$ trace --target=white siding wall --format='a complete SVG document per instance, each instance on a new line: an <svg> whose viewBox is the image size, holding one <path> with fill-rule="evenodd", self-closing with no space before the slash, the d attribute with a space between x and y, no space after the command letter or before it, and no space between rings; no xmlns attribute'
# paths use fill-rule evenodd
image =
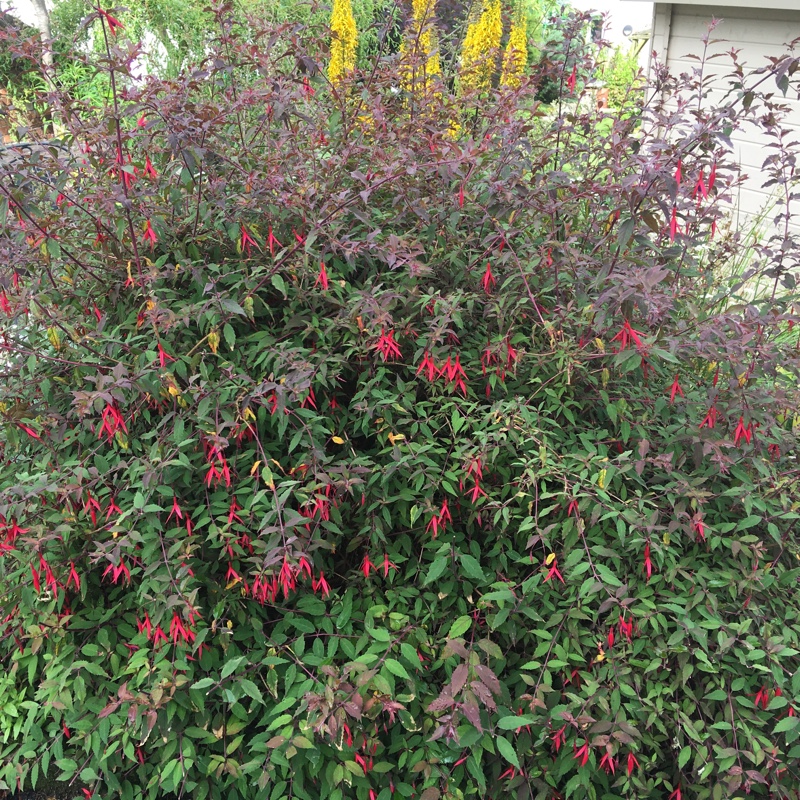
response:
<svg viewBox="0 0 800 800"><path fill-rule="evenodd" d="M725 77L732 63L729 53L732 47L739 50L738 59L750 69L765 66L768 57L777 57L787 52L785 44L800 35L800 10L785 10L723 6L657 3L655 8L652 47L660 61L666 62L672 74L692 73L699 63L686 55L703 55L701 38L713 18L721 20L711 37L706 55L715 57L706 63L705 74L718 76L713 85L713 91L705 102L717 102L730 87ZM766 147L769 141L752 125L733 136L735 155L748 179L738 198L737 219L742 226L747 225L750 215L757 215L765 206L769 208L772 189L762 188L766 177L762 172L763 161L775 150ZM800 155L800 100L790 91L783 99L773 80L770 87L778 98L791 108L788 124L798 134L796 138ZM799 215L793 219L793 228L800 232L800 202L795 201L791 213Z"/></svg>

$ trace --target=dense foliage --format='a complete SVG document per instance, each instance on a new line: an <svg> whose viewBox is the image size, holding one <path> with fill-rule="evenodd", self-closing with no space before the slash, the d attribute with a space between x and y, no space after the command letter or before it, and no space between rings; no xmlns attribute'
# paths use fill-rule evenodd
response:
<svg viewBox="0 0 800 800"><path fill-rule="evenodd" d="M83 115L55 92L49 99L69 147L38 150L0 177L0 340L3 376L0 481L0 779L7 788L36 786L46 776L72 780L79 796L234 798L697 798L797 796L800 749L796 414L798 369L792 245L788 218L777 215L776 239L749 253L749 274L731 283L725 268L746 246L725 225L724 210L737 180L727 138L739 124L763 121L777 144L764 169L787 198L795 188L794 156L781 137L775 89L795 91L797 61L785 56L758 75L736 74L729 105L710 109L700 102L709 70L681 87L660 70L640 121L614 119L579 101L579 75L593 71L582 18L565 19L556 82L564 92L556 113L543 114L532 83L453 96L442 81L403 91L411 53L381 59L330 84L303 29L238 28L224 6L217 9L222 38L202 70L137 86L124 80L136 51L125 42L124 14L101 13L113 94L103 115ZM680 87L692 98L690 115L661 102ZM750 274L771 280L765 298L748 291Z"/></svg>

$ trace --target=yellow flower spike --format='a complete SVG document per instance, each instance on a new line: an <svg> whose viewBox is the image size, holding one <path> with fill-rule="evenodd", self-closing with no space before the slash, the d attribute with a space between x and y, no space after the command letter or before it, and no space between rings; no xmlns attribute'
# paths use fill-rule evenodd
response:
<svg viewBox="0 0 800 800"><path fill-rule="evenodd" d="M332 35L330 51L330 60L328 71L329 80L334 84L340 81L346 74L354 69L355 65L358 34L352 7L351 0L334 0L333 5L330 26Z"/></svg>
<svg viewBox="0 0 800 800"><path fill-rule="evenodd" d="M412 47L414 53L419 56L422 64L422 73L418 76L408 69L404 70L404 88L411 90L415 88L427 88L432 78L441 74L441 67L439 55L438 37L433 23L435 12L435 0L412 0L412 17L408 26L406 35L401 46L401 53L406 54Z"/></svg>
<svg viewBox="0 0 800 800"><path fill-rule="evenodd" d="M462 46L461 57L461 85L465 89L487 90L490 86L502 35L502 13L501 0L483 0L479 16L469 26Z"/></svg>
<svg viewBox="0 0 800 800"><path fill-rule="evenodd" d="M527 29L525 15L518 12L512 25L504 55L500 82L501 86L512 89L519 88L521 81L527 61Z"/></svg>

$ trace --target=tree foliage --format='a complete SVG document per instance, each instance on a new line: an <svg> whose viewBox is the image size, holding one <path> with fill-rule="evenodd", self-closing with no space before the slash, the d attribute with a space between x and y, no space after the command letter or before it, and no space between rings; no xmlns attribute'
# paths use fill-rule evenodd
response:
<svg viewBox="0 0 800 800"><path fill-rule="evenodd" d="M217 10L222 37L202 70L113 93L102 114L78 115L67 98L49 95L72 151L42 149L0 178L0 337L3 365L0 483L0 721L0 781L25 788L56 775L100 796L223 798L655 798L788 797L797 792L799 661L796 429L798 371L792 244L787 218L778 215L776 239L751 253L752 272L773 282L765 298L726 278L726 267L746 247L724 218L738 172L728 153L729 135L742 121L766 119L777 144L764 169L789 197L793 154L780 139L774 84L786 88L798 62L787 56L756 75L733 74L743 87L725 106L707 109L699 77L679 87L662 69L638 125L573 102L545 117L526 78L518 88L455 97L448 91L398 94L404 64L389 56L331 86L310 54L323 51L302 28L238 27L224 5ZM589 72L582 17L566 19L559 83L577 102L576 70ZM134 56L116 16L102 11L109 51L98 67L124 76ZM696 96L687 117L660 99L680 89Z"/></svg>

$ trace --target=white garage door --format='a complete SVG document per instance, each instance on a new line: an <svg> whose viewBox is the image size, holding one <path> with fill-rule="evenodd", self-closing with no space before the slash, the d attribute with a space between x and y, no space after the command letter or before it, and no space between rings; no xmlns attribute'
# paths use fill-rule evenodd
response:
<svg viewBox="0 0 800 800"><path fill-rule="evenodd" d="M707 103L719 102L725 92L730 89L730 78L725 78L732 64L730 53L732 48L738 49L737 59L751 69L764 66L768 58L781 56L787 52L786 44L800 35L800 11L722 6L680 5L658 5L653 46L656 50L666 45L668 65L672 74L692 73L699 63L689 55L703 55L702 37L712 19L721 19L711 36L703 74L715 76ZM737 212L742 226L748 225L747 217L771 206L772 189L762 187L766 177L762 171L763 160L776 150L768 147L771 140L758 131L754 124L732 136L736 157L748 178L739 195ZM796 152L800 157L800 99L790 90L785 99L772 78L769 84L776 97L790 108L787 121L792 133L790 140L796 142ZM800 202L793 201L791 211L796 215L792 226L796 231L800 225Z"/></svg>

